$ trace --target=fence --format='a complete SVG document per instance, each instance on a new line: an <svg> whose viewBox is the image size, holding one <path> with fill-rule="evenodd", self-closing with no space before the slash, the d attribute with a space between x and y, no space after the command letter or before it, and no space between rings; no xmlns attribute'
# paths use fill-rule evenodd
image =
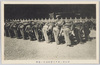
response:
<svg viewBox="0 0 100 65"><path fill-rule="evenodd" d="M84 18L80 17L79 19L75 17L73 20L70 16L69 20L66 16L66 18L56 19L52 18L54 19L49 19L51 18L47 19L48 18L42 19L44 18L40 19L39 18L37 19L10 19L10 21L18 21L25 22L29 21L40 22L56 22L58 20L62 20L60 21L64 20L66 22L72 21L75 22L82 22L89 21L96 22L96 18L95 20L92 16L90 19L86 17Z"/></svg>

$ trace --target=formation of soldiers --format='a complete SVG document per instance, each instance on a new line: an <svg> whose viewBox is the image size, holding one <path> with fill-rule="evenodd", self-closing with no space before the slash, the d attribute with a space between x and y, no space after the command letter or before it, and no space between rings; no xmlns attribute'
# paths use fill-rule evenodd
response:
<svg viewBox="0 0 100 65"><path fill-rule="evenodd" d="M48 22L32 21L27 21L23 22L19 21L5 21L4 28L4 34L6 37L10 37L12 38L17 37L15 38L21 39L23 38L24 40L29 39L32 41L37 40L40 42L41 41L46 41L47 43L54 42L54 40L57 44L58 45L62 43L66 43L68 47L69 46L73 45L73 43L83 43L83 40L88 41L90 37L89 35L91 30L90 30L91 28L96 29L96 24L94 23L92 22L94 21L88 20L84 22L76 22L69 20L71 21L67 21L59 19L56 21Z"/></svg>

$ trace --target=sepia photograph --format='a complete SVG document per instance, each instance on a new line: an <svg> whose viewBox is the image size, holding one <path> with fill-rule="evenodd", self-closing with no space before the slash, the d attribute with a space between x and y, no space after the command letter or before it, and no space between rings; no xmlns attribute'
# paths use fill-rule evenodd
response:
<svg viewBox="0 0 100 65"><path fill-rule="evenodd" d="M62 64L81 63L93 63L98 64L99 62L99 2L95 1L87 2L73 2L75 1L69 2L65 1L57 2L43 2L37 1L39 2L34 1L30 2L25 2L15 1L11 2L3 1L1 4L2 9L1 14L2 14L1 23L1 31L2 35L1 39L2 45L2 63L5 64L16 64L23 63L23 64L27 63L32 64L32 63L39 64Z"/></svg>

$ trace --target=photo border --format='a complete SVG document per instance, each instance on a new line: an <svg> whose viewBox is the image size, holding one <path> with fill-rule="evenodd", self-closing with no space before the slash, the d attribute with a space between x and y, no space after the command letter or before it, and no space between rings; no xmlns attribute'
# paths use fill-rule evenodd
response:
<svg viewBox="0 0 100 65"><path fill-rule="evenodd" d="M80 63L78 64L82 63L86 63L87 65L87 63L92 64L90 63L98 64L99 62L99 1L52 1L54 2L48 1L2 1L1 4L1 44L2 48L1 46L2 50L1 48L2 52L2 57L1 55L2 59L2 63L5 64L34 64L32 63L39 64L73 64L74 63L75 64ZM4 60L4 4L96 4L96 60ZM56 63L43 63L48 61L52 61ZM64 62L66 63L63 63Z"/></svg>

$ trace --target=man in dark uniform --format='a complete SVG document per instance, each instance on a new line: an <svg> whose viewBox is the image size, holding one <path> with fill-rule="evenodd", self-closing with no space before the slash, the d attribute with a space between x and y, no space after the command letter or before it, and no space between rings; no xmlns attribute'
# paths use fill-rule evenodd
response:
<svg viewBox="0 0 100 65"><path fill-rule="evenodd" d="M31 41L36 40L34 29L34 21L30 21L30 23L26 26L25 30L28 34L29 38Z"/></svg>
<svg viewBox="0 0 100 65"><path fill-rule="evenodd" d="M44 25L41 21L38 25L38 30L39 40L42 41L44 40L43 32L42 29Z"/></svg>
<svg viewBox="0 0 100 65"><path fill-rule="evenodd" d="M48 31L47 32L48 38L50 41L51 43L54 39L53 28L55 26L53 22L49 22L48 27Z"/></svg>
<svg viewBox="0 0 100 65"><path fill-rule="evenodd" d="M31 29L33 40L36 40L35 29L35 27L33 27L37 24L34 22L35 21L31 22Z"/></svg>
<svg viewBox="0 0 100 65"><path fill-rule="evenodd" d="M17 21L13 23L15 24L12 25L13 32L14 30L15 37L17 37L16 25Z"/></svg>
<svg viewBox="0 0 100 65"><path fill-rule="evenodd" d="M28 39L28 34L25 30L26 26L30 23L26 22L23 22L23 23L20 27L21 34L24 40L27 39Z"/></svg>
<svg viewBox="0 0 100 65"><path fill-rule="evenodd" d="M43 37L44 39L42 29L43 28L43 24L39 22L35 22L35 25L33 27L35 34L37 40L39 41L43 41Z"/></svg>
<svg viewBox="0 0 100 65"><path fill-rule="evenodd" d="M84 43L82 42L83 38L82 40L83 31L82 33L84 27L82 22L76 22L78 23L74 23L74 28L73 26L74 30L74 33L78 43L81 42L79 43Z"/></svg>
<svg viewBox="0 0 100 65"><path fill-rule="evenodd" d="M28 35L31 42L33 39L32 31L33 32L31 29L31 24L30 24L28 25L27 25L25 29L26 33L28 33Z"/></svg>
<svg viewBox="0 0 100 65"><path fill-rule="evenodd" d="M8 23L10 24L9 29L9 33L11 38L15 37L15 35L13 29L13 25L16 23L13 22Z"/></svg>
<svg viewBox="0 0 100 65"><path fill-rule="evenodd" d="M17 38L19 39L23 38L22 37L19 26L21 25L20 21L17 21L14 27L14 30Z"/></svg>
<svg viewBox="0 0 100 65"><path fill-rule="evenodd" d="M9 25L11 25L7 22L5 22L4 28L5 32L5 36L9 37L10 35L9 36L9 31L8 28L9 30Z"/></svg>
<svg viewBox="0 0 100 65"><path fill-rule="evenodd" d="M36 22L35 25L33 27L35 34L37 40L39 41L38 29L38 24Z"/></svg>
<svg viewBox="0 0 100 65"><path fill-rule="evenodd" d="M84 23L84 30L83 28L85 36L85 40L88 41L89 39L90 29L92 21L88 21Z"/></svg>

